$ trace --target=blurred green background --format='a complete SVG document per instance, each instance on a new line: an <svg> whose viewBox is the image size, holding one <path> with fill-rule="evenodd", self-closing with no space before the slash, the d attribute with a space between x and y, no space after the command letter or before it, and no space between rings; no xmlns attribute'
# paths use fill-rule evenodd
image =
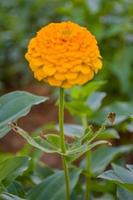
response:
<svg viewBox="0 0 133 200"><path fill-rule="evenodd" d="M133 96L133 23L133 0L113 0L109 1L105 0L40 0L37 1L33 0L1 0L0 3L0 87L1 91L5 91L10 88L19 88L33 81L33 78L24 57L29 39L34 36L37 30L48 23L66 20L70 20L79 23L79 24L87 27L97 38L103 58L104 63L103 70L95 78L99 80L106 80L107 82L104 87L104 91L115 100L130 100Z"/></svg>

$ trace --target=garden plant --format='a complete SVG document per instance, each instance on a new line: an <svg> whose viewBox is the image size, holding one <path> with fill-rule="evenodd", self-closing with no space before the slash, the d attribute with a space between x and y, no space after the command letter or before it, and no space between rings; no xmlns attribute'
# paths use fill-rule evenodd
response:
<svg viewBox="0 0 133 200"><path fill-rule="evenodd" d="M130 106L125 103L116 103L102 107L102 102L106 96L105 92L97 90L106 84L106 81L98 81L92 80L97 73L102 73L102 64L104 60L100 54L96 38L88 29L70 21L65 21L58 23L51 23L41 28L34 37L30 40L25 58L27 60L35 78L43 84L49 84L54 89L58 90L58 97L56 103L58 107L58 115L59 117L58 124L46 124L38 130L36 130L31 135L16 124L18 119L28 114L32 106L43 103L49 99L47 96L39 96L23 91L17 91L8 93L0 97L0 137L2 138L12 130L23 137L27 142L25 146L16 155L8 154L0 154L0 198L3 200L9 199L10 200L72 200L131 200L133 199L133 165L127 163L123 168L124 160L121 155L133 152L133 145L126 144L115 147L113 139L118 140L120 137L117 131L113 126L118 126L127 120L132 123L132 101ZM47 165L40 159L43 153L58 154L61 158L61 164L60 169L53 169ZM66 124L64 121L64 110L68 110L75 119L75 124ZM50 127L45 135L43 132L48 126ZM114 164L110 162L117 160Z"/></svg>

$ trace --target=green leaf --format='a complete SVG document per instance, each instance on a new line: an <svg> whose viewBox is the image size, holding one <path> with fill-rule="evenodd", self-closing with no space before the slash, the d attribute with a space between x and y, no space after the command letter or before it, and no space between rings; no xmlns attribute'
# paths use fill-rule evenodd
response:
<svg viewBox="0 0 133 200"><path fill-rule="evenodd" d="M58 149L50 143L39 136L39 137L32 138L28 133L19 127L14 123L11 123L10 125L12 129L13 130L24 138L29 144L38 149L44 152L49 153L58 153L62 154L61 153L60 149L56 150Z"/></svg>
<svg viewBox="0 0 133 200"><path fill-rule="evenodd" d="M81 87L80 86L76 86L71 89L71 97L74 99L85 99L87 98L94 92L106 83L105 81L92 81L94 82L90 82L85 85Z"/></svg>
<svg viewBox="0 0 133 200"><path fill-rule="evenodd" d="M122 154L127 153L133 151L133 146L131 145L122 145L124 146L116 147L107 147L105 146L97 148L93 153L92 151L91 162L91 170L94 174L98 174L104 171L107 166L108 166L110 162L116 158L116 157L121 155Z"/></svg>
<svg viewBox="0 0 133 200"><path fill-rule="evenodd" d="M131 90L130 85L131 83L132 85L132 81L130 80L132 67L133 59L132 53L133 51L133 46L131 45L126 45L128 46L124 46L124 48L121 48L116 52L113 63L112 64L112 69L111 69L113 72L117 77L119 81L119 83L121 87L122 92L126 93L126 94L130 93ZM123 75L124 73L124 77Z"/></svg>
<svg viewBox="0 0 133 200"><path fill-rule="evenodd" d="M15 195L5 192L1 194L0 195L0 199L3 200L27 200L22 198L21 198Z"/></svg>
<svg viewBox="0 0 133 200"><path fill-rule="evenodd" d="M72 137L77 136L75 137L80 137L83 133L84 131L82 126L77 124L64 124L64 131L65 135ZM59 132L59 125L56 126L56 127Z"/></svg>
<svg viewBox="0 0 133 200"><path fill-rule="evenodd" d="M117 196L119 200L132 200L133 198L133 192L129 191L126 189L124 189L120 187L118 187L117 190Z"/></svg>
<svg viewBox="0 0 133 200"><path fill-rule="evenodd" d="M36 185L36 184L40 184L43 180L53 174L54 172L51 168L44 164L44 162L39 161L39 158L36 163L34 161L33 165L34 163L33 173L30 178L31 178L32 182Z"/></svg>
<svg viewBox="0 0 133 200"><path fill-rule="evenodd" d="M76 137L78 138L83 137L84 131L83 126L76 124L64 124L64 129L65 135L72 137ZM97 139L119 139L119 136L116 130L112 128L109 128L104 131L101 131L97 137ZM92 138L95 134L95 132L94 134L92 130L92 134L91 136ZM57 130L59 130L59 126L56 126ZM87 140L89 140L88 137ZM86 130L87 132L87 129Z"/></svg>
<svg viewBox="0 0 133 200"><path fill-rule="evenodd" d="M13 157L13 153L7 153L3 152L5 153L0 153L0 163L9 158L12 158Z"/></svg>
<svg viewBox="0 0 133 200"><path fill-rule="evenodd" d="M126 166L133 174L133 165L127 164Z"/></svg>
<svg viewBox="0 0 133 200"><path fill-rule="evenodd" d="M19 119L19 118L28 114L32 106L35 105L39 104L46 101L48 98L46 97L34 95L30 93L26 92L18 91L14 91L16 92L13 92L6 94L1 97L0 98L0 137L2 137L10 131L10 127L8 125L9 122L15 121Z"/></svg>
<svg viewBox="0 0 133 200"><path fill-rule="evenodd" d="M133 191L133 173L127 169L126 169L115 164L112 165L113 169L111 170L105 171L104 173L97 177L113 182L118 185L125 188L126 189L131 190L129 191Z"/></svg>
<svg viewBox="0 0 133 200"><path fill-rule="evenodd" d="M25 195L24 189L21 183L17 181L12 181L10 185L8 185L7 189L8 193L10 193L20 197L24 197Z"/></svg>
<svg viewBox="0 0 133 200"><path fill-rule="evenodd" d="M95 192L98 193L111 193L112 192L114 188L114 184L110 182L104 181L99 181L95 178L92 177L90 188L90 190L94 192L95 194ZM85 170L84 173L86 174Z"/></svg>
<svg viewBox="0 0 133 200"><path fill-rule="evenodd" d="M78 100L79 101L74 100L76 101L67 102L66 101L65 106L69 111L72 115L82 116L86 114L87 115L91 115L92 113L92 109L88 106L85 104L86 103Z"/></svg>
<svg viewBox="0 0 133 200"><path fill-rule="evenodd" d="M55 134L49 134L47 135L46 136L46 141L48 142L55 147L55 148L60 149L61 144L60 137L59 135Z"/></svg>
<svg viewBox="0 0 133 200"><path fill-rule="evenodd" d="M92 200L114 200L114 199L113 195L106 193L108 194L105 194L99 197L92 197Z"/></svg>
<svg viewBox="0 0 133 200"><path fill-rule="evenodd" d="M104 107L96 113L96 115L91 116L92 121L94 121L98 123L99 124L103 122L107 117L108 113L113 112L117 113L116 114L116 121L115 119L114 124L118 124L129 118L132 115L133 111L133 102L116 102L114 103L113 103L109 105Z"/></svg>
<svg viewBox="0 0 133 200"><path fill-rule="evenodd" d="M117 177L118 175L122 181L126 183L132 184L133 186L133 173L131 171L119 166L115 164L112 164L113 170L116 175L117 173Z"/></svg>
<svg viewBox="0 0 133 200"><path fill-rule="evenodd" d="M100 141L93 142L92 144L86 144L88 143L83 144L78 147L72 147L71 149L67 150L67 157L66 157L69 163L70 162L71 162L75 160L81 156L88 151L99 145L103 145L108 144L108 142L104 140L100 140Z"/></svg>
<svg viewBox="0 0 133 200"><path fill-rule="evenodd" d="M95 111L99 109L101 105L103 100L106 96L106 93L104 92L96 92L92 93L91 97L90 95L87 101L87 105L93 110Z"/></svg>
<svg viewBox="0 0 133 200"><path fill-rule="evenodd" d="M93 127L91 125L89 126L84 130L84 133L79 139L80 142L81 140L81 144L86 143L90 143L94 140L96 139L99 134L99 131L96 131L94 134Z"/></svg>
<svg viewBox="0 0 133 200"><path fill-rule="evenodd" d="M120 138L118 133L115 129L111 128L106 129L105 131L101 132L97 138L100 139L119 139Z"/></svg>
<svg viewBox="0 0 133 200"><path fill-rule="evenodd" d="M109 27L106 32L106 34L105 32L103 37L106 38L112 37L116 35L120 34L125 30L125 26L121 26L120 24L114 24L114 25Z"/></svg>
<svg viewBox="0 0 133 200"><path fill-rule="evenodd" d="M86 143L80 146L75 148L76 147L72 147L72 149L69 149L67 152L68 155L78 154L82 154L81 155L85 153L90 150L99 145L106 144L108 144L108 142L104 140L100 140L98 141L91 143L93 144L87 143Z"/></svg>
<svg viewBox="0 0 133 200"><path fill-rule="evenodd" d="M10 182L17 177L20 176L28 169L29 163L30 158L28 157L18 157L20 156L16 157L8 158L0 163L0 182L4 180L7 180L5 181Z"/></svg>
<svg viewBox="0 0 133 200"><path fill-rule="evenodd" d="M63 171L59 171L54 174L50 176L43 181L38 185L36 186L28 193L27 198L30 200L34 199L41 200L47 199L50 200L61 200L65 199L65 188L64 173ZM79 169L74 169L70 171L70 183L71 193L78 180L79 176L81 172L81 170Z"/></svg>
<svg viewBox="0 0 133 200"><path fill-rule="evenodd" d="M39 163L41 162L38 163L37 161L34 171L34 173L42 179L43 179L53 174L54 173L52 169L44 164L45 163Z"/></svg>
<svg viewBox="0 0 133 200"><path fill-rule="evenodd" d="M102 101L106 95L106 93L102 92L93 92L106 82L95 82L89 83L81 88L79 87L74 88L76 89L72 89L72 100L70 102L66 102L65 105L65 106L69 111L70 112L74 115L83 116L81 115L86 115L90 116L93 112L93 110L96 111L101 105ZM78 89L78 88L80 88L79 92ZM76 97L78 98L73 98ZM73 93L74 91L74 95ZM77 93L77 97L76 95Z"/></svg>

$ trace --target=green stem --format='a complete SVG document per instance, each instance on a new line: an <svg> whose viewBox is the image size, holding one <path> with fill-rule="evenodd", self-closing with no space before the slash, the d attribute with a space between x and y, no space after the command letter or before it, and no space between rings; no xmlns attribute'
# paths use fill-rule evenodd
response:
<svg viewBox="0 0 133 200"><path fill-rule="evenodd" d="M90 166L91 152L89 151L87 152L85 158L86 156L86 168L85 166L86 170L86 185L85 196L85 200L89 200L89 195L90 181L91 183L90 178ZM84 129L86 129L88 125L87 118L86 114L85 116L82 117L82 122Z"/></svg>
<svg viewBox="0 0 133 200"><path fill-rule="evenodd" d="M62 153L64 153L65 155L66 151L65 143L64 128L64 89L62 88L60 88L60 94L59 109L59 125L60 131L61 143L61 147ZM65 158L66 157L62 155L62 161L64 173L66 186L66 200L70 200L70 192L69 177L69 173L66 160Z"/></svg>
<svg viewBox="0 0 133 200"><path fill-rule="evenodd" d="M88 125L87 118L87 117L88 116L84 115L82 117L82 124L85 130L86 129Z"/></svg>
<svg viewBox="0 0 133 200"><path fill-rule="evenodd" d="M90 190L90 181L91 183L90 178L90 163L91 153L89 150L86 154L86 175L87 173L86 178L86 187L85 200L89 200L89 198L90 194L89 196Z"/></svg>

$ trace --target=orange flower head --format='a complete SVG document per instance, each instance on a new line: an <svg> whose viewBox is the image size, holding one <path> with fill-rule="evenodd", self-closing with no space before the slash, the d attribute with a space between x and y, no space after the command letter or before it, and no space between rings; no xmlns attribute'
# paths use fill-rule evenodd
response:
<svg viewBox="0 0 133 200"><path fill-rule="evenodd" d="M45 26L39 30L34 38L32 38L28 46L28 50L25 56L29 63L29 65L34 74L34 76L37 80L42 81L42 80L48 83L52 86L55 86L65 88L69 88L75 85L80 85L84 84L93 78L94 74L98 72L98 71L102 66L101 58L100 54L95 37L85 28L78 25L72 22L63 22L59 23L50 23L49 25Z"/></svg>

